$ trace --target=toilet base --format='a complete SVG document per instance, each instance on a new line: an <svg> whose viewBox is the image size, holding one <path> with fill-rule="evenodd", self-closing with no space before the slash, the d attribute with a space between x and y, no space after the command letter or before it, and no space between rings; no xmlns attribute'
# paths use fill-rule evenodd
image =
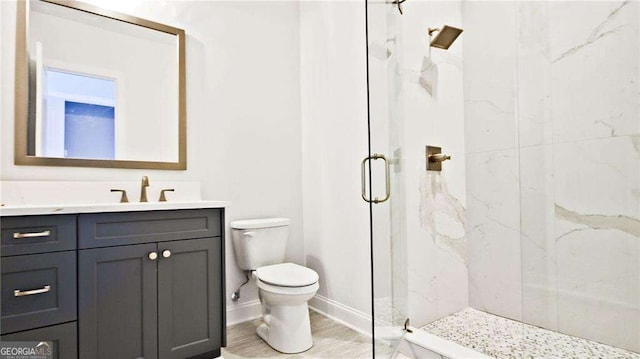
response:
<svg viewBox="0 0 640 359"><path fill-rule="evenodd" d="M300 305L288 306L270 305L263 317L264 323L256 328L256 334L274 349L285 354L293 354L303 352L308 350L313 346L307 302Z"/></svg>

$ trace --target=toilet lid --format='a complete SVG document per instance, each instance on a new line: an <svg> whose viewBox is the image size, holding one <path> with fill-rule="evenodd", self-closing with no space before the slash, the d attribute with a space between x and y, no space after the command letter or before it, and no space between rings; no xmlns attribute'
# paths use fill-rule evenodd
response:
<svg viewBox="0 0 640 359"><path fill-rule="evenodd" d="M278 264L260 267L256 270L256 274L259 280L268 284L285 287L299 287L311 285L317 282L319 278L318 274L311 269L292 263L281 263L283 264Z"/></svg>

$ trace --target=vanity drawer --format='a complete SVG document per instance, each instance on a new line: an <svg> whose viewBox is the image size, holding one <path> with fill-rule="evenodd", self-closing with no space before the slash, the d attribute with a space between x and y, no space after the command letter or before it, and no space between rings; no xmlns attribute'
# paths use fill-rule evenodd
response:
<svg viewBox="0 0 640 359"><path fill-rule="evenodd" d="M194 210L176 210L141 212L131 212L88 214L82 214L78 216L78 233L79 239L78 244L79 248L91 248L177 240L216 237L220 236L222 232L221 218L222 210L218 209L196 209Z"/></svg>
<svg viewBox="0 0 640 359"><path fill-rule="evenodd" d="M77 346L77 321L68 323L30 330L0 336L2 341L49 341L54 342L53 358L58 359L78 359Z"/></svg>
<svg viewBox="0 0 640 359"><path fill-rule="evenodd" d="M76 320L76 251L18 256L3 258L1 264L1 324L2 334L9 333Z"/></svg>
<svg viewBox="0 0 640 359"><path fill-rule="evenodd" d="M72 250L76 248L76 215L52 215L50 216L36 216L4 217L0 218L1 238L1 253L3 257L7 256Z"/></svg>

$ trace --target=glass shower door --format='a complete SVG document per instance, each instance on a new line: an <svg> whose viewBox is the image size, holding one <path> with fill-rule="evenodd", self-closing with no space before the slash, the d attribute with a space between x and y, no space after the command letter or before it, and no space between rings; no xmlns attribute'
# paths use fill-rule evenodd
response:
<svg viewBox="0 0 640 359"><path fill-rule="evenodd" d="M458 40L447 49L430 48L430 27L434 40L445 22L451 29L462 25L461 2L441 1L407 1L399 6L387 1L367 0L367 7L370 157L381 153L387 158L388 174L385 178L384 160L370 160L370 169L365 168L365 175L370 175L369 198L382 197L388 177L390 198L383 202L371 203L372 293L374 348L376 357L382 358L407 356L419 358L464 357L483 358L482 354L473 352L451 340L453 328L463 337L466 333L465 325L440 321L457 313L464 317L469 306L469 290L465 211L466 201L464 131L464 106L462 72L462 41ZM440 164L441 171L428 169L428 152L437 147L452 158ZM521 267L513 267L518 273Z"/></svg>
<svg viewBox="0 0 640 359"><path fill-rule="evenodd" d="M403 218L405 209L403 188L402 153L402 113L400 104L401 98L400 55L398 43L399 19L390 4L384 1L375 1L367 0L368 63L369 147L370 155L367 166L363 167L363 178L366 182L365 200L370 200L371 225L372 275L372 306L375 356L382 358L395 357L398 340L403 333L400 329L407 318L406 308L407 284L406 249L404 245L405 228Z"/></svg>

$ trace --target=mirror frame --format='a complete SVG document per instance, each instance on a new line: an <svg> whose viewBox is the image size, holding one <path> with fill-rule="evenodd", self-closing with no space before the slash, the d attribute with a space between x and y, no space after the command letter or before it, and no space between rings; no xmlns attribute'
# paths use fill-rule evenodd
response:
<svg viewBox="0 0 640 359"><path fill-rule="evenodd" d="M27 27L28 19L28 2L33 0L18 0L17 5L15 71L15 91L14 108L15 114L14 165L47 166L85 167L145 169L172 170L186 170L187 151L186 144L186 89L185 66L185 30L143 19L133 16L101 8L81 2L68 0L37 0L57 5L148 28L177 36L178 42L178 119L179 123L178 140L178 162L167 162L120 160L79 159L29 156L27 147L28 137L28 100L29 96Z"/></svg>

